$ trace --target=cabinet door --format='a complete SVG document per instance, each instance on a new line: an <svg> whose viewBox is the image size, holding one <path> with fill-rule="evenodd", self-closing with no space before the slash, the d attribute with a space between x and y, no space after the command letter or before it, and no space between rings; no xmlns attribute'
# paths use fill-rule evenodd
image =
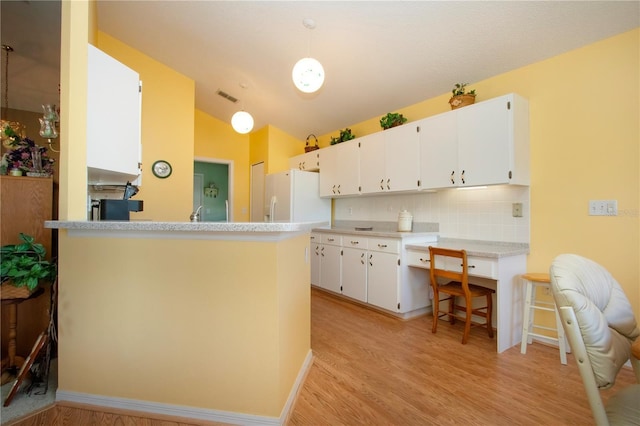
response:
<svg viewBox="0 0 640 426"><path fill-rule="evenodd" d="M93 46L89 45L88 50L87 119L87 162L89 183L107 183L124 184L127 180L134 181L140 174L141 150L141 98L139 74ZM117 137L107 130L116 125L118 130Z"/></svg>
<svg viewBox="0 0 640 426"><path fill-rule="evenodd" d="M448 112L419 121L420 129L419 137L421 189L433 189L455 187L459 183L458 169L457 115L453 112Z"/></svg>
<svg viewBox="0 0 640 426"><path fill-rule="evenodd" d="M306 171L319 171L319 150L315 150L307 153L292 157L289 160L289 165L290 169L296 169Z"/></svg>
<svg viewBox="0 0 640 426"><path fill-rule="evenodd" d="M458 118L458 149L461 186L467 186L509 183L512 166L512 141L510 127L512 109L509 108L509 96L504 96L457 110Z"/></svg>
<svg viewBox="0 0 640 426"><path fill-rule="evenodd" d="M320 286L320 267L321 261L320 256L320 252L322 245L315 241L313 235L310 245L310 281L311 285Z"/></svg>
<svg viewBox="0 0 640 426"><path fill-rule="evenodd" d="M399 290L400 268L398 264L399 258L399 254L368 251L367 292L367 302L371 304L390 311L396 312L400 312L399 301Z"/></svg>
<svg viewBox="0 0 640 426"><path fill-rule="evenodd" d="M344 247L342 250L342 294L349 297L365 302L367 301L367 254L366 250Z"/></svg>
<svg viewBox="0 0 640 426"><path fill-rule="evenodd" d="M358 195L360 191L359 175L360 173L359 144L357 140L353 140L331 146L323 149L322 158L323 167L320 171L320 195L324 197L338 197L348 195Z"/></svg>
<svg viewBox="0 0 640 426"><path fill-rule="evenodd" d="M390 192L414 190L419 189L420 174L419 153L419 138L418 125L415 123L409 123L383 131L385 151L385 177L384 186L385 190Z"/></svg>
<svg viewBox="0 0 640 426"><path fill-rule="evenodd" d="M378 193L386 191L385 183L386 179L385 158L385 140L383 132L380 132L359 138L360 142L360 183L362 193Z"/></svg>
<svg viewBox="0 0 640 426"><path fill-rule="evenodd" d="M323 244L320 249L320 287L337 293L341 293L341 246L325 245Z"/></svg>

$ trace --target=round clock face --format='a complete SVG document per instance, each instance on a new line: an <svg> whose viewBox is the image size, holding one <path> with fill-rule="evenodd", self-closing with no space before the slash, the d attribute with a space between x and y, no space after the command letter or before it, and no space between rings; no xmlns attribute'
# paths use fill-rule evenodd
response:
<svg viewBox="0 0 640 426"><path fill-rule="evenodd" d="M159 178L166 178L170 176L172 172L172 169L170 164L166 161L162 160L158 160L153 164L152 169L154 175Z"/></svg>

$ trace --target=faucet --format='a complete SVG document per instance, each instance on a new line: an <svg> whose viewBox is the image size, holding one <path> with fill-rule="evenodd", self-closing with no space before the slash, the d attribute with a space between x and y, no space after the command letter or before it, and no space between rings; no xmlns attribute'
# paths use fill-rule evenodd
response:
<svg viewBox="0 0 640 426"><path fill-rule="evenodd" d="M190 216L190 221L193 222L199 222L200 220L200 211L203 206L201 205L200 205L195 212L193 212Z"/></svg>

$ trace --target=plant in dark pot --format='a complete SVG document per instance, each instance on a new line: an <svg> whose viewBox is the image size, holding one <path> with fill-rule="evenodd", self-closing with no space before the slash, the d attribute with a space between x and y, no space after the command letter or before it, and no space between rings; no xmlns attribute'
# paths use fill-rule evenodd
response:
<svg viewBox="0 0 640 426"><path fill-rule="evenodd" d="M380 125L384 130L404 124L407 120L402 114L398 113L388 113L380 119Z"/></svg>
<svg viewBox="0 0 640 426"><path fill-rule="evenodd" d="M467 92L466 87L469 83L456 83L452 91L452 96L449 101L452 110L465 106L473 104L475 101L476 94L475 89L473 89Z"/></svg>
<svg viewBox="0 0 640 426"><path fill-rule="evenodd" d="M21 233L19 235L21 243L2 246L0 250L0 288L2 292L1 299L26 298L37 288L40 283L51 283L56 279L57 269L55 262L46 260L46 250L42 244L35 242L34 237Z"/></svg>
<svg viewBox="0 0 640 426"><path fill-rule="evenodd" d="M350 128L346 128L342 130L340 130L340 133L338 137L331 137L330 144L332 145L354 139L356 135L352 134L352 133Z"/></svg>

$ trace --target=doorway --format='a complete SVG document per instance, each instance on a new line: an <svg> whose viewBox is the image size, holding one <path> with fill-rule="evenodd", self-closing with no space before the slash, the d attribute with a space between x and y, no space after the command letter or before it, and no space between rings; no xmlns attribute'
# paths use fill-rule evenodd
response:
<svg viewBox="0 0 640 426"><path fill-rule="evenodd" d="M200 215L201 221L214 222L218 222L233 221L233 210L232 206L233 194L233 161L200 157L194 158L194 182L193 207L194 211L201 205Z"/></svg>
<svg viewBox="0 0 640 426"><path fill-rule="evenodd" d="M264 166L264 161L251 165L251 189L250 218L251 222L264 222L264 183L265 179Z"/></svg>

